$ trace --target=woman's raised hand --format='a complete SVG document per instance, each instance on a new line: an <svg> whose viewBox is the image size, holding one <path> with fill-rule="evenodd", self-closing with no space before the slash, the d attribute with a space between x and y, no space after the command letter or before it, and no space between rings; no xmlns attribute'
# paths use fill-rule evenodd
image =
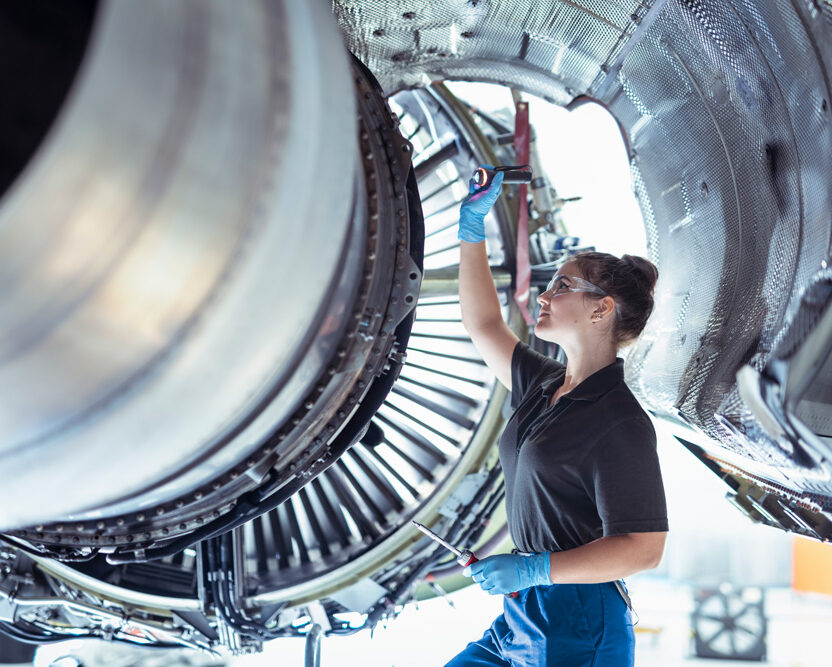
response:
<svg viewBox="0 0 832 667"><path fill-rule="evenodd" d="M463 200L460 210L460 219L458 233L459 240L474 243L485 241L484 218L502 192L503 172L497 172L492 181L487 187L481 188L474 183L473 178L469 182L469 195ZM492 169L491 165L481 165L485 168Z"/></svg>

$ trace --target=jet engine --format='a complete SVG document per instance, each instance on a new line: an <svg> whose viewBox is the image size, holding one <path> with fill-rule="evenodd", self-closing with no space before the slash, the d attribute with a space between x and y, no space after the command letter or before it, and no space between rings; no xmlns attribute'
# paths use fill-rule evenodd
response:
<svg viewBox="0 0 832 667"><path fill-rule="evenodd" d="M536 2L517 0L262 2L77 1L69 3L6 2L0 9L0 39L6 52L0 139L0 632L15 642L38 644L89 635L141 644L254 650L273 637L355 632L397 612L421 583L454 574L455 563L409 526L414 517L454 540L488 552L505 541L502 481L493 446L505 419L506 392L491 376L462 328L457 291L456 214L477 164L513 163L512 125L462 104L440 82L458 79L502 84L566 107L601 103L621 125L652 260L661 268L655 312L627 359L628 380L656 417L673 422L680 441L725 481L736 505L752 519L820 539L832 539L832 276L830 272L832 139L832 7L825 1L692 0ZM518 211L528 203L503 199L486 221L490 262L507 324L523 339L530 334L515 300ZM532 291L546 284L553 261L569 252L556 225L542 218L529 252Z"/></svg>

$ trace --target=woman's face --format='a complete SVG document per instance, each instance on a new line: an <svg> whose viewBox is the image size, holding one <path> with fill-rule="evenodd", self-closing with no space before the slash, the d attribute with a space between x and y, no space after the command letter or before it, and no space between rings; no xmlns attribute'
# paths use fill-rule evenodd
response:
<svg viewBox="0 0 832 667"><path fill-rule="evenodd" d="M534 330L536 335L541 339L560 344L568 343L570 338L580 336L589 331L592 326L591 319L592 314L598 304L598 299L594 298L592 294L584 292L573 292L563 289L555 293L554 289L541 294L536 298L540 306L540 312ZM567 262L560 269L558 273L564 276L572 276L585 279L574 262Z"/></svg>

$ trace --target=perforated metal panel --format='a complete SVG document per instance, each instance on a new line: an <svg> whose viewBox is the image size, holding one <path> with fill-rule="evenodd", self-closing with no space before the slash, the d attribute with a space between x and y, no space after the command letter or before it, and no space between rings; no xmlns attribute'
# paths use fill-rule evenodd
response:
<svg viewBox="0 0 832 667"><path fill-rule="evenodd" d="M798 294L829 253L830 225L828 172L832 158L829 119L829 93L822 53L828 53L828 35L819 39L811 29L822 29L821 21L802 14L791 3L688 3L670 3L621 70L621 94L612 94L609 106L630 133L634 162L651 200L647 220L654 210L659 225L651 246L662 271L655 314L630 360L630 373L637 377L641 397L660 413L676 414L699 427L732 452L743 458L786 470L801 488L832 492L831 485L817 482L817 472L801 471L790 456L763 434L738 395L734 374L745 362L762 369L770 353L772 344Z"/></svg>
<svg viewBox="0 0 832 667"><path fill-rule="evenodd" d="M650 256L661 268L655 313L628 360L628 375L644 402L658 413L682 419L712 437L716 450L776 476L794 468L793 486L832 495L828 474L801 469L796 460L766 437L738 395L735 375L746 363L761 370L790 310L796 308L797 295L828 256L832 221L828 175L832 170L829 73L832 50L829 2L686 0L647 3L603 2L377 2L335 0L332 5L351 49L369 64L388 91L445 78L503 82L564 104L582 96L600 99L617 118L628 138L634 189L643 210Z"/></svg>
<svg viewBox="0 0 832 667"><path fill-rule="evenodd" d="M498 2L494 0L453 0L449 2L434 2L399 0L385 2L333 0L333 9L345 33L348 47L372 69L387 92L424 85L431 80L450 79L504 83L535 92L561 105L601 84L621 51L650 9L654 2L589 0L542 3L529 0L517 2Z"/></svg>

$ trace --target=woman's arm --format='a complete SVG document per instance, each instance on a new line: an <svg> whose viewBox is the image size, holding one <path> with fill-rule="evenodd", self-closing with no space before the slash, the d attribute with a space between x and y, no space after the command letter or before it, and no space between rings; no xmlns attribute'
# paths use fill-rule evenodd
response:
<svg viewBox="0 0 832 667"><path fill-rule="evenodd" d="M500 304L489 265L484 242L472 243L460 241L459 293L463 324L472 341L489 368L510 392L512 388L511 373L511 362L513 351L519 339L503 321Z"/></svg>
<svg viewBox="0 0 832 667"><path fill-rule="evenodd" d="M667 534L666 532L645 532L603 537L579 547L565 551L549 553L551 583L598 583L620 579L641 571L657 567L661 561Z"/></svg>
<svg viewBox="0 0 832 667"><path fill-rule="evenodd" d="M550 553L542 552L530 555L502 554L487 557L468 566L462 573L470 577L490 594L502 594L522 590L531 586L554 584L587 584L607 582L623 578L637 572L656 567L661 559L667 532L651 532L647 533L634 533L600 538L592 542L567 551Z"/></svg>
<svg viewBox="0 0 832 667"><path fill-rule="evenodd" d="M484 218L502 191L503 173L499 171L489 186L481 189L476 186L473 181L469 182L469 193L461 205L458 236L460 242L459 291L463 325L489 368L506 388L511 392L511 358L518 339L503 321L500 305L487 257L485 239Z"/></svg>

